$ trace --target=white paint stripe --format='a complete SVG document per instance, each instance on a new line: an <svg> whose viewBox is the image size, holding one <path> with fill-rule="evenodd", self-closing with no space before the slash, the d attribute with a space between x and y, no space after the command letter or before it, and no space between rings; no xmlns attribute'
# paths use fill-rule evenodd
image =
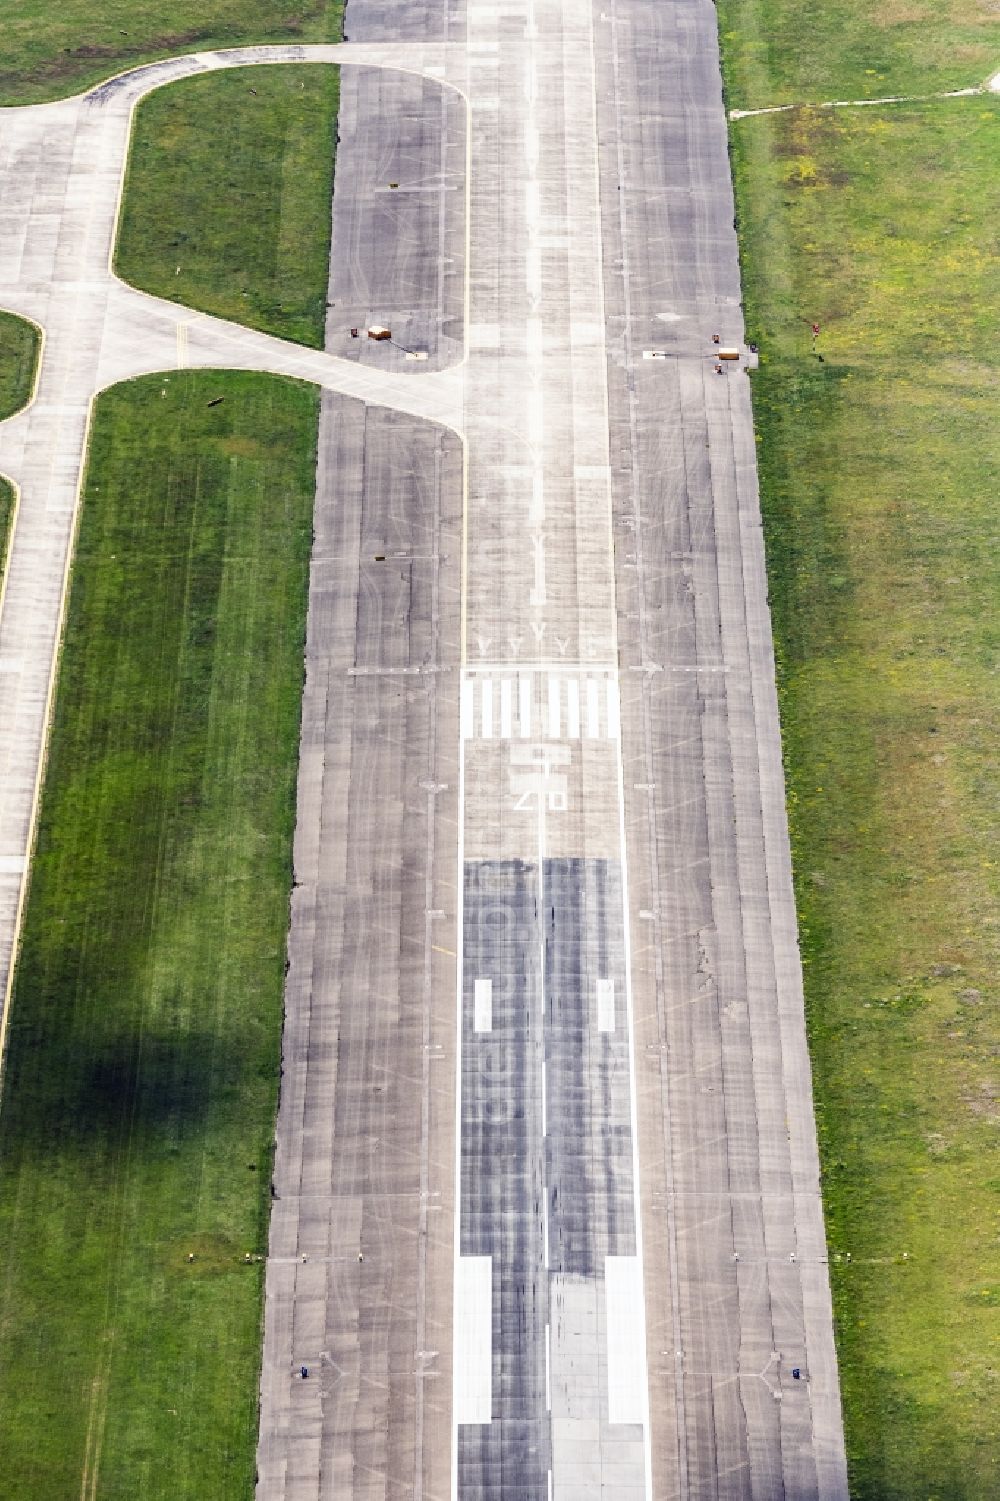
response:
<svg viewBox="0 0 1000 1501"><path fill-rule="evenodd" d="M560 738L560 679L554 675L549 676L548 697L549 721L549 738L554 739Z"/></svg>
<svg viewBox="0 0 1000 1501"><path fill-rule="evenodd" d="M526 414L528 442L537 449L542 443L544 426L541 388L532 391L532 398Z"/></svg>
<svg viewBox="0 0 1000 1501"><path fill-rule="evenodd" d="M464 999L465 819L466 747L464 737L460 742L458 802L456 947L457 951L455 1001L455 1039L456 1057L454 1087L455 1120L460 1123L462 1118ZM455 1394L463 1384L464 1368L460 1373L457 1359L458 1343L454 1331L458 1326L459 1299L458 1288L461 1250L462 1140L460 1125L455 1132L454 1175L454 1211L452 1221L454 1278L453 1289L451 1468L451 1501L458 1501L458 1422L459 1400ZM465 547L468 507L468 466L466 449L463 464L463 557L461 595L461 650L464 663L466 648L465 616L466 612L467 574ZM467 260L465 283L466 328L468 327L469 277ZM466 216L466 249L469 244L469 220ZM467 140L467 166L471 143Z"/></svg>
<svg viewBox="0 0 1000 1501"><path fill-rule="evenodd" d="M546 1410L551 1412L551 1336L549 1322L545 1328L545 1375L546 1397Z"/></svg>
<svg viewBox="0 0 1000 1501"><path fill-rule="evenodd" d="M531 734L532 712L532 686L533 680L530 675L524 675L519 678L519 729L521 738L529 738Z"/></svg>
<svg viewBox="0 0 1000 1501"><path fill-rule="evenodd" d="M538 527L544 523L545 515L544 490L544 478L542 473L536 470L532 478L532 497L529 509L529 523L533 526Z"/></svg>
<svg viewBox="0 0 1000 1501"><path fill-rule="evenodd" d="M559 656L550 658L539 658L514 665L509 661L477 658L473 666L465 669L468 673L501 675L505 672L518 671L528 675L555 672L561 674L576 673L582 677L588 674L595 675L602 681L605 676L616 674L617 668L613 661L597 661L581 663L570 657ZM523 638L515 637L514 644L518 644Z"/></svg>
<svg viewBox="0 0 1000 1501"><path fill-rule="evenodd" d="M577 740L580 736L580 687L578 679L570 678L567 684L568 705L567 710L567 733L569 738Z"/></svg>
<svg viewBox="0 0 1000 1501"><path fill-rule="evenodd" d="M458 1256L455 1266L454 1381L454 1423L486 1424L492 1421L492 1256Z"/></svg>
<svg viewBox="0 0 1000 1501"><path fill-rule="evenodd" d="M474 702L474 680L467 679L462 682L460 704L460 729L461 737L464 741L473 735Z"/></svg>
<svg viewBox="0 0 1000 1501"><path fill-rule="evenodd" d="M592 678L587 680L586 688L587 698L587 738L598 738L600 734L598 682Z"/></svg>
<svg viewBox="0 0 1000 1501"><path fill-rule="evenodd" d="M646 1420L646 1347L642 1268L639 1256L607 1256L605 1260L606 1330L607 1346L608 1418L609 1424L643 1424Z"/></svg>
<svg viewBox="0 0 1000 1501"><path fill-rule="evenodd" d="M618 684L615 679L609 678L606 683L607 705L607 731L609 739L620 740L620 704Z"/></svg>
<svg viewBox="0 0 1000 1501"><path fill-rule="evenodd" d="M493 682L489 679L482 679L481 684L482 732L483 739L491 739L493 735Z"/></svg>
<svg viewBox="0 0 1000 1501"><path fill-rule="evenodd" d="M476 978L474 986L474 1030L478 1033L492 1031L492 980L488 978Z"/></svg>
<svg viewBox="0 0 1000 1501"><path fill-rule="evenodd" d="M548 1198L546 1193L542 1200L543 1220L543 1257L545 1270L549 1270L549 1250L548 1221Z"/></svg>
<svg viewBox="0 0 1000 1501"><path fill-rule="evenodd" d="M500 686L500 735L502 739L510 739L512 732L512 682L508 679L502 679Z"/></svg>
<svg viewBox="0 0 1000 1501"><path fill-rule="evenodd" d="M596 984L598 1027L599 1032L606 1033L615 1031L615 995L614 980L607 978L599 978Z"/></svg>

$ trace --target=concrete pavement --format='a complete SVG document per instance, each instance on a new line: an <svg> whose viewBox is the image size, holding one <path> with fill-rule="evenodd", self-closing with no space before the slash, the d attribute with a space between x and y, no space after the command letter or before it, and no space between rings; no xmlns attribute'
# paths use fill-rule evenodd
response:
<svg viewBox="0 0 1000 1501"><path fill-rule="evenodd" d="M453 929L457 738L458 617L461 563L461 449L449 431L332 394L323 398L311 586L281 1092L267 1278L257 1490L262 1497L448 1494L450 1464L452 1158L449 1150L454 1096Z"/></svg>

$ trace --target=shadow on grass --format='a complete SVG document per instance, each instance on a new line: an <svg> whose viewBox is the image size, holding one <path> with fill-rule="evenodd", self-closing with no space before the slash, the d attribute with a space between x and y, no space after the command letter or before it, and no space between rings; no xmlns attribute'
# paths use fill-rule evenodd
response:
<svg viewBox="0 0 1000 1501"><path fill-rule="evenodd" d="M174 1027L158 1032L144 1028L138 1033L125 1022L121 1030L92 1041L88 1046L62 1048L57 1062L49 1044L25 1026L14 1036L8 1060L8 1077L18 1076L19 1088L8 1091L0 1131L0 1160L10 1169L17 1160L63 1154L76 1148L84 1155L116 1150L126 1139L148 1154L181 1146L189 1137L200 1135L211 1118L231 1115L244 1094L254 1101L266 1084L260 1062L248 1062L245 1042L219 1034L202 1024L186 1029ZM248 1104L248 1117L255 1115L254 1103ZM248 1162L254 1159L254 1150L248 1146ZM278 1073L277 1055L270 1076Z"/></svg>

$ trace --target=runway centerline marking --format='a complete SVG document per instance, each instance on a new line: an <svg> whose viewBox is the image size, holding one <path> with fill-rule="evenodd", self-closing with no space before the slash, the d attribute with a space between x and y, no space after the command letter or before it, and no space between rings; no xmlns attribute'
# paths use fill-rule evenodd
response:
<svg viewBox="0 0 1000 1501"><path fill-rule="evenodd" d="M615 1198L612 1229L643 1301L626 869L593 24L588 11L529 6L524 37L500 28L492 7L472 7L467 17L471 41L500 47L501 112L478 115L472 213L470 219L470 350L466 402L468 467L463 613L480 660L464 660L460 691L460 1022L465 1029L457 1108L456 1179L461 1245L489 1249L494 1205L502 1202L504 1221L531 1229L541 1286L531 1263L504 1261L523 1243L519 1228L493 1262L501 1309L511 1295L504 1279L515 1276L524 1304L517 1341L497 1352L522 1425L548 1415L548 1429L527 1442L540 1461L551 1446L551 1465L517 1472L522 1491L547 1485L561 1496L560 1467L572 1463L565 1445L585 1390L603 1389L605 1265L590 1243L603 1244L603 1193ZM516 905L496 930L505 1004L494 975L492 1053L464 1056L474 1032L465 1013L482 957L491 881L501 890L536 890L530 918ZM622 1150L599 1171L602 1189L586 1175L574 1190L575 1110L585 1133L599 1117L598 1082L613 1056ZM497 1393L489 1437L455 1423L453 1496L502 1462L506 1396ZM635 1333L632 1408L642 1407L623 1472L605 1479L649 1496L651 1460L644 1350ZM510 1167L484 1157L492 1116L518 1099L519 1144ZM557 1303L583 1340L575 1368L545 1310ZM503 275L495 286L494 180L498 199L510 205L500 227ZM577 1084L566 1073L580 1026L583 1047L594 1051ZM557 1208L560 1190L583 1193L583 1216ZM590 968L608 943L618 957L613 968ZM532 1384L544 1360L543 1412ZM604 1404L596 1420L602 1434L610 1418ZM615 1028L616 993L627 997Z"/></svg>

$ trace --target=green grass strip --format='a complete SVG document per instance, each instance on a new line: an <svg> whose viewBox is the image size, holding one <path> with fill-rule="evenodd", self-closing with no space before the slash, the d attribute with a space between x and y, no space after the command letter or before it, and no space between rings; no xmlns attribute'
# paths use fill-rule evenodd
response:
<svg viewBox="0 0 1000 1501"><path fill-rule="evenodd" d="M1000 1403L1000 1172L997 1167L1000 942L995 764L1000 722L997 658L1000 593L1000 349L1000 292L994 207L1000 196L1000 99L972 98L896 109L798 113L738 121L732 135L749 333L763 349L754 397L795 870L852 1490L855 1501L989 1501L1000 1493L996 1423ZM814 354L811 322L822 325Z"/></svg>
<svg viewBox="0 0 1000 1501"><path fill-rule="evenodd" d="M0 587L1 589L9 544L15 504L15 493L9 481L0 475Z"/></svg>
<svg viewBox="0 0 1000 1501"><path fill-rule="evenodd" d="M993 8L982 0L872 0L813 0L720 0L718 5L731 107L756 108L785 103L814 104L836 99L867 99L940 92L979 85L1000 66L1000 23Z"/></svg>
<svg viewBox="0 0 1000 1501"><path fill-rule="evenodd" d="M344 0L58 0L0 0L0 34L4 38L0 63L0 105L35 103L75 94L112 75L159 57L248 43L333 42L341 40Z"/></svg>
<svg viewBox="0 0 1000 1501"><path fill-rule="evenodd" d="M38 329L30 322L12 313L0 310L0 421L14 414L26 404L32 393L41 340Z"/></svg>
<svg viewBox="0 0 1000 1501"><path fill-rule="evenodd" d="M318 405L315 388L267 376L201 372L149 378L111 389L97 403L39 831L12 1008L0 1125L0 1490L2 1498L104 1496L183 1501L244 1501L252 1494L263 1279L266 1244L273 1126L277 1092Z"/></svg>
<svg viewBox="0 0 1000 1501"><path fill-rule="evenodd" d="M41 337L35 325L16 315L0 309L0 421L16 413L27 403L32 393L41 344ZM15 491L7 478L0 474L0 598L15 509Z"/></svg>
<svg viewBox="0 0 1000 1501"><path fill-rule="evenodd" d="M125 280L151 293L317 348L323 347L340 70L306 65L243 69L184 80L151 94L136 111L116 257L116 269Z"/></svg>

